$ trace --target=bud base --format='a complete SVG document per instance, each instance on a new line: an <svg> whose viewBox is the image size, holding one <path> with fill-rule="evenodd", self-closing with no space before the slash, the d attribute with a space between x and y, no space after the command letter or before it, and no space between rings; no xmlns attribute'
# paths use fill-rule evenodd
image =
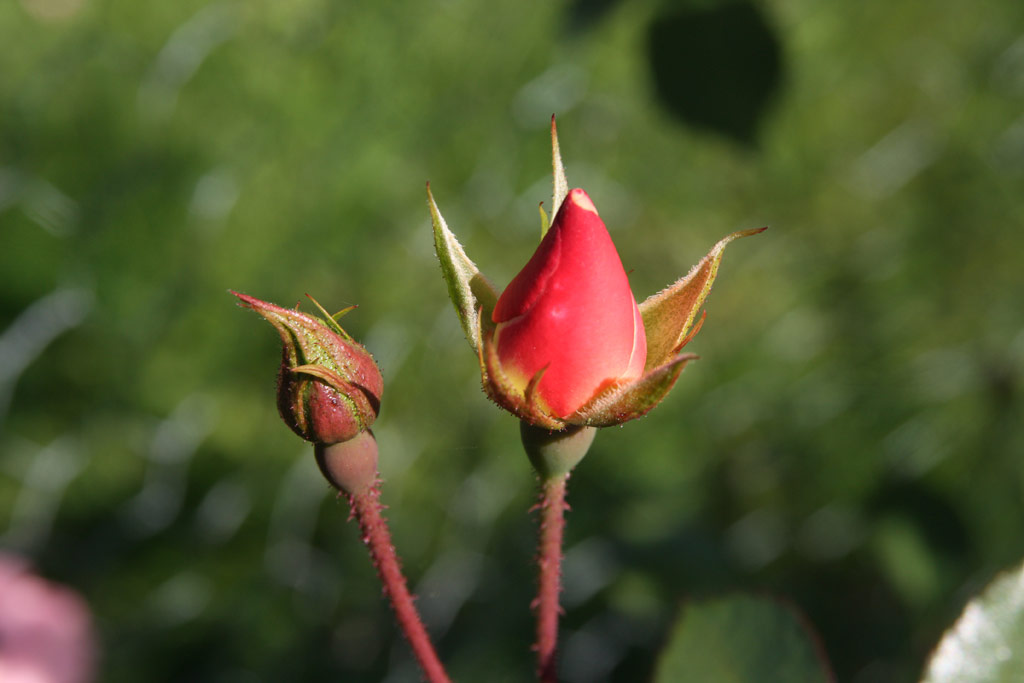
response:
<svg viewBox="0 0 1024 683"><path fill-rule="evenodd" d="M317 443L314 450L317 463L322 473L332 486L351 497L367 491L373 487L377 479L378 448L373 433L368 430L360 433L355 437L347 441L328 445Z"/></svg>
<svg viewBox="0 0 1024 683"><path fill-rule="evenodd" d="M564 478L586 454L596 435L596 428L581 426L570 426L558 431L553 431L521 421L520 426L521 437L524 448L534 468L544 482L556 478Z"/></svg>

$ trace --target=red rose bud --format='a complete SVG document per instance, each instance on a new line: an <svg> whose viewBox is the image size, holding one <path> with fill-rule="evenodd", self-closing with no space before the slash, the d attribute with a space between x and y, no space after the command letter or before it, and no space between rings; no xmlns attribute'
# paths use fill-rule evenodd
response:
<svg viewBox="0 0 1024 683"><path fill-rule="evenodd" d="M580 189L570 191L535 254L499 297L492 315L497 360L506 379L523 394L533 378L542 372L533 394L540 406L559 418L566 418L612 384L639 379L643 374L647 353L643 321L618 254L610 236L587 193Z"/></svg>
<svg viewBox="0 0 1024 683"><path fill-rule="evenodd" d="M383 386L381 374L370 353L343 330L334 318L321 309L325 317L321 319L296 310L283 308L237 292L231 292L240 299L241 305L257 312L277 329L283 342L282 361L278 378L277 404L282 418L295 433L304 439L318 444L332 444L352 439L371 426L378 414Z"/></svg>
<svg viewBox="0 0 1024 683"><path fill-rule="evenodd" d="M536 439L571 437L574 427L607 427L647 415L668 393L689 361L697 357L682 350L702 326L703 316L698 315L713 285L726 246L738 238L758 233L766 228L738 231L721 239L689 273L637 306L614 245L586 192L577 189L569 193L555 126L552 118L553 202L557 214L550 228L542 207L542 242L531 259L500 297L467 254L443 219L428 185L427 191L436 252L450 296L468 340L479 361L483 387L490 398L537 431L523 431L528 452Z"/></svg>

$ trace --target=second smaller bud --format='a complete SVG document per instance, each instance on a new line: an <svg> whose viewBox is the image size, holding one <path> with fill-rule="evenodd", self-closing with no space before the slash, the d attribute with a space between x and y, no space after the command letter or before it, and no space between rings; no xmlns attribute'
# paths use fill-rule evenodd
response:
<svg viewBox="0 0 1024 683"><path fill-rule="evenodd" d="M257 312L276 328L282 338L283 352L278 377L277 402L282 419L296 434L310 442L327 445L348 441L361 435L373 424L379 412L383 383L381 374L371 354L343 330L333 317L328 315L321 319L293 309L288 309L235 292L243 305Z"/></svg>

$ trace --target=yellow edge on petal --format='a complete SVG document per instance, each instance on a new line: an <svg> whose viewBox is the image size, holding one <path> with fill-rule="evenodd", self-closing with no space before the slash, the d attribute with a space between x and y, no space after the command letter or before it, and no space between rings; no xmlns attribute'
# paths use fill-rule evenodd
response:
<svg viewBox="0 0 1024 683"><path fill-rule="evenodd" d="M493 331L483 333L484 389L490 398L500 406L530 424L552 430L558 430L565 427L566 423L552 415L543 400L536 396L535 389L543 374L543 370L536 373L526 387L516 387L513 381L507 376L498 359L493 338Z"/></svg>

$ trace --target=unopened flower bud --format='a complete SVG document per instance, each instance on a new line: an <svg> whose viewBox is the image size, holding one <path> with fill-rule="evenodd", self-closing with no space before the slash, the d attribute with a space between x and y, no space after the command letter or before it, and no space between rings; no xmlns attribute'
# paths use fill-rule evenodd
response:
<svg viewBox="0 0 1024 683"><path fill-rule="evenodd" d="M569 190L552 117L553 208L557 211L550 227L542 207L542 241L532 257L501 295L471 260L442 217L428 185L428 203L431 213L436 251L451 298L467 338L479 361L483 388L492 400L525 422L524 443L529 451L549 437L555 442L582 443L583 437L569 427L602 427L618 425L646 414L668 394L693 354L682 351L704 322L698 313L712 287L726 246L736 239L761 232L766 228L738 231L721 239L689 273L638 305L632 293L618 253L588 194L581 189ZM544 477L550 468L545 463L537 468Z"/></svg>
<svg viewBox="0 0 1024 683"><path fill-rule="evenodd" d="M640 379L646 360L646 336L641 316L616 248L586 191L579 189L570 190L547 234L527 264L502 293L492 314L497 359L504 374L520 392L524 392L532 379L543 371L535 390L535 399L558 418L566 418L612 384Z"/></svg>
<svg viewBox="0 0 1024 683"><path fill-rule="evenodd" d="M295 433L306 440L320 444L333 444L354 438L372 425L379 411L383 382L380 372L371 354L344 331L332 316L327 315L322 319L291 309L287 309L233 291L243 305L256 311L277 329L283 342L282 360L278 378L277 405L282 418Z"/></svg>

